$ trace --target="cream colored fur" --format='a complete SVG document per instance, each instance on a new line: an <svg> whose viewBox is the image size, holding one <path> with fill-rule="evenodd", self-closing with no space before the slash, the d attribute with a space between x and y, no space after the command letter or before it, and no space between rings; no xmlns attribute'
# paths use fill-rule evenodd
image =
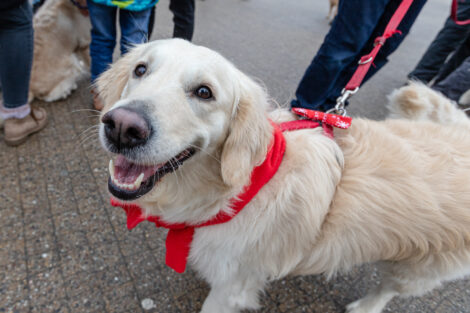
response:
<svg viewBox="0 0 470 313"><path fill-rule="evenodd" d="M53 101L65 98L76 88L78 80L89 72L90 61L88 48L91 40L90 35L91 25L88 17L83 16L70 0L48 0L36 13L33 21L34 31L34 55L30 86L30 99L35 98L47 101Z"/></svg>
<svg viewBox="0 0 470 313"><path fill-rule="evenodd" d="M202 308L202 313L233 313L258 307L258 295L269 281L292 275L324 274L330 277L364 263L377 262L383 277L380 286L364 298L348 305L348 313L379 313L392 297L422 294L446 280L461 278L470 271L470 125L448 101L423 86L413 85L396 92L392 98L392 109L416 120L392 119L380 122L356 118L349 130L335 130L335 141L324 135L321 128L286 132L287 149L282 164L274 177L236 217L228 223L196 229L188 262L211 286L211 291ZM229 200L240 192L248 181L251 170L261 162L271 139L271 127L267 120L268 116L275 122L294 120L295 116L283 109L271 110L263 89L214 51L180 40L165 40L139 46L112 66L99 80L98 87L106 104L104 112L119 106L131 106L138 100L146 101L148 117L157 131L147 145L136 154L136 161L155 164L164 161L193 144L201 150L175 172L164 177L151 192L136 201L148 214L157 215L169 222L199 223L212 217L221 211L230 211ZM215 99L206 101L196 99L192 91L200 85L210 85ZM143 62L148 65L148 73L139 79L133 76L133 68Z"/></svg>

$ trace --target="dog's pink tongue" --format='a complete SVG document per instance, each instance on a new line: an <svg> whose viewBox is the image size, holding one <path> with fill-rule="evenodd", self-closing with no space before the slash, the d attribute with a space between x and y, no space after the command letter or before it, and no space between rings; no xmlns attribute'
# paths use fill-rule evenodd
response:
<svg viewBox="0 0 470 313"><path fill-rule="evenodd" d="M161 165L157 165L149 166L136 164L128 161L121 155L119 155L114 162L114 175L117 180L121 183L131 184L135 182L141 173L144 173L144 177L143 181L147 180L150 177L155 174L155 173Z"/></svg>

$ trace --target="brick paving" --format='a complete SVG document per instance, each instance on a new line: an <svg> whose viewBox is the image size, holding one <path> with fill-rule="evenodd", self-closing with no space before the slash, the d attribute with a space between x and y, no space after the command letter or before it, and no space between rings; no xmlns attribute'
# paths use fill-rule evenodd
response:
<svg viewBox="0 0 470 313"><path fill-rule="evenodd" d="M197 312L208 292L208 286L190 270L180 276L164 265L164 239L167 232L156 229L151 223L143 223L129 233L125 226L125 216L122 210L110 207L106 184L108 158L99 145L97 135L97 115L93 112L87 83L83 82L69 99L52 103L34 102L46 108L50 118L47 128L18 148L7 147L3 142L3 130L0 134L0 312L68 312L79 313L158 312L162 313ZM329 281L320 276L296 277L273 282L262 297L262 313L295 312L341 313L348 303L362 296L381 279L373 266L363 266ZM276 94L288 99L311 55L311 49L304 53L303 59L290 58L285 66L296 69L284 79L284 73L270 72L279 62L270 48L282 34L259 33L257 46L245 45L239 49L265 49L256 58L264 58L262 63L250 61L251 53L235 50L236 40L232 43L217 36L227 30L223 24L214 35L212 24L205 22L212 16L221 16L221 10L228 10L239 19L243 16L236 10L246 10L246 6L262 20L263 14L276 14L276 10L264 11L268 3L264 0L234 2L223 5L208 0L198 3L200 20L196 32L196 40L217 48L237 60L237 65L263 79ZM384 312L410 313L470 313L470 280L460 280L443 286L422 297L406 299L393 299ZM414 48L419 45L423 49L432 36L427 33L428 20L424 20L416 29L424 29L422 39L404 46L402 50L416 56L393 68L397 75L385 70L378 76L380 80L389 82L378 87L396 85L419 55ZM295 22L305 24L309 13L316 18L315 27L325 30L323 10L317 14L313 10ZM365 96L358 95L365 105L376 105L367 90L378 89L373 80L365 89ZM157 306L145 311L141 303L145 299L151 299ZM296 1L300 11L311 6L311 0ZM160 28L169 31L169 18L166 13L157 19L168 23ZM432 15L440 10L439 2L427 10ZM307 46L309 33L299 33ZM245 27L251 23L240 21L236 27ZM298 40L294 32L288 32L290 38ZM290 21L279 24L287 29ZM382 118L367 111L374 118Z"/></svg>

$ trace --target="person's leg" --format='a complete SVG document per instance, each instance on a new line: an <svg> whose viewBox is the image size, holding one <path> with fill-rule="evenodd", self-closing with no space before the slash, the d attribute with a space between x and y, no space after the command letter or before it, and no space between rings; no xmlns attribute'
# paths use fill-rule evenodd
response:
<svg viewBox="0 0 470 313"><path fill-rule="evenodd" d="M119 17L121 30L121 40L120 47L122 55L128 52L128 51L133 45L148 42L148 29L151 12L154 8L150 8L140 11L133 11L121 9L119 13Z"/></svg>
<svg viewBox="0 0 470 313"><path fill-rule="evenodd" d="M467 34L470 34L470 25L458 25L450 18L448 18L445 23L444 27L443 27L422 57L414 70L408 74L408 78L421 81L428 84L439 72L439 70L445 62L447 58L464 40ZM465 19L470 18L470 4L468 7L468 14Z"/></svg>
<svg viewBox="0 0 470 313"><path fill-rule="evenodd" d="M466 58L470 56L470 34L469 34L451 57L441 68L438 75L435 80L434 84L438 84L440 81L444 80L453 72L459 67Z"/></svg>
<svg viewBox="0 0 470 313"><path fill-rule="evenodd" d="M88 0L87 3L89 11L90 20L92 25L90 49L91 65L91 75L92 83L94 83L97 77L105 71L112 62L112 58L116 41L116 20L117 8L96 3L91 0Z"/></svg>
<svg viewBox="0 0 470 313"><path fill-rule="evenodd" d="M438 75L441 67L445 62L448 56L460 46L468 35L470 35L470 25L458 25L449 17L446 21L443 29L438 34L425 53L414 70L407 76L411 79L416 79L427 83L429 82ZM458 8L458 18L461 20L465 20L470 19L470 1L460 1Z"/></svg>
<svg viewBox="0 0 470 313"><path fill-rule="evenodd" d="M419 14L426 2L426 0L414 0L407 13L399 25L398 29L401 33L396 34L392 37L388 39L377 55L374 61L374 65L369 70L362 83L363 84L369 80L376 73L388 62L388 56L394 52L406 37ZM371 37L365 46L363 50L359 53L358 58L349 64L341 74L337 84L332 90L328 99L326 102L332 106L334 105L336 98L340 95L341 91L351 78L358 66L358 60L363 55L369 54L373 50L375 38L382 35L387 25L396 11L401 2L398 0L394 0L389 3L385 11L377 25Z"/></svg>
<svg viewBox="0 0 470 313"><path fill-rule="evenodd" d="M432 88L439 91L452 100L458 102L460 98L466 91L470 90L470 57L467 57L457 69L447 76L448 77L432 87Z"/></svg>
<svg viewBox="0 0 470 313"><path fill-rule="evenodd" d="M25 106L29 108L28 101L29 86L33 55L33 38L32 11L29 4L26 2L19 7L5 11L0 14L0 79L3 90L3 109L20 109L21 106L25 112L25 116L29 114L29 109L24 109Z"/></svg>
<svg viewBox="0 0 470 313"><path fill-rule="evenodd" d="M364 83L374 75L388 62L388 58L399 46L407 36L412 26L416 20L425 4L426 4L427 0L414 0L407 13L399 25L398 29L401 33L395 35L387 40L385 44L380 51L377 56L374 62L374 66L370 69L363 83ZM385 12L383 17L384 21L383 28L380 33L382 36L383 31L395 12L397 8L390 8L393 10ZM370 44L370 49L374 48L372 40Z"/></svg>
<svg viewBox="0 0 470 313"><path fill-rule="evenodd" d="M33 36L32 13L32 9L28 1L26 1L18 7L3 11L0 15L0 81L3 88L3 103L0 102L0 118L5 119L5 142L10 145L18 145L25 141L29 135L38 131L45 127L47 119L47 115L44 109L39 108L31 109L28 101L29 85L33 56L33 47L34 41Z"/></svg>
<svg viewBox="0 0 470 313"><path fill-rule="evenodd" d="M194 22L195 0L170 0L170 5L169 7L173 14L174 29L173 36L175 38L182 38L191 41L193 35L194 29Z"/></svg>
<svg viewBox="0 0 470 313"><path fill-rule="evenodd" d="M337 82L345 68L358 58L359 53L361 52L371 36L386 8L389 2L394 0L377 0L373 2L366 0L344 0L339 3L338 13L323 43L314 59L307 69L297 89L296 94L297 99L291 102L292 107L300 107L317 110L326 110L330 108L332 104L324 104L330 96L332 90L336 90Z"/></svg>
<svg viewBox="0 0 470 313"><path fill-rule="evenodd" d="M156 5L153 9L152 7L151 13L149 18L148 29L148 38L150 41L150 39L152 35L155 22L156 10Z"/></svg>

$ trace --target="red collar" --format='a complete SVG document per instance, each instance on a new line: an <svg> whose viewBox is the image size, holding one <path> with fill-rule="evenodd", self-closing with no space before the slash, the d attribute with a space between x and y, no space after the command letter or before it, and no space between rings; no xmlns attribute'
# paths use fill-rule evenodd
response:
<svg viewBox="0 0 470 313"><path fill-rule="evenodd" d="M258 192L274 175L277 171L282 161L286 146L285 139L282 132L309 128L314 128L319 127L320 123L307 119L308 120L299 120L282 123L278 125L273 123L273 139L264 162L253 169L250 185L246 186L243 192L231 200L232 214L221 212L213 218L203 223L196 225L188 225L184 223L176 224L171 224L167 223L156 216L144 216L140 207L135 204L123 203L111 197L111 205L123 208L127 214L127 226L130 231L141 222L146 220L155 223L156 227L163 227L169 229L166 241L166 264L180 274L185 271L188 256L195 229L196 228L226 223L236 216L252 199ZM332 138L332 131L331 126L346 128L351 124L351 119L347 117L339 117L339 116L315 111L294 109L294 112L305 116L309 114L308 118L321 121L326 134ZM343 123L338 126L338 122Z"/></svg>

